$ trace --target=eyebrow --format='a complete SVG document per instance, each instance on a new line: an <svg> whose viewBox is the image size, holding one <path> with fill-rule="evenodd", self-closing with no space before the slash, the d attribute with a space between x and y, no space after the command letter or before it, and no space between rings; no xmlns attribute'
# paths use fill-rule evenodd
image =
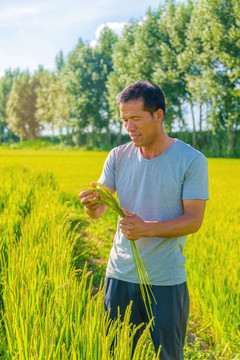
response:
<svg viewBox="0 0 240 360"><path fill-rule="evenodd" d="M139 116L127 116L127 118L131 118L132 119L137 118L141 118L140 114ZM124 119L124 115L122 118Z"/></svg>

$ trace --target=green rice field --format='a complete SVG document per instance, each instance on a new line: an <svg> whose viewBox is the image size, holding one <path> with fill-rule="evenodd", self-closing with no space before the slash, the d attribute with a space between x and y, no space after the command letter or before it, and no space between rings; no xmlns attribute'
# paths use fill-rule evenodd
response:
<svg viewBox="0 0 240 360"><path fill-rule="evenodd" d="M77 196L81 185L98 180L107 152L60 151L51 150L17 150L0 148L0 176L1 282L0 308L1 312L0 359L64 359L101 360L112 359L127 360L131 358L132 334L127 316L110 325L104 321L101 280L104 275L105 268L114 234L116 216L109 212L99 221L90 221L84 213ZM240 214L240 159L208 159L210 184L210 200L207 205L204 222L199 232L188 237L184 253L187 259L187 271L191 305L188 338L185 348L185 359L240 359ZM134 359L155 359L147 330L134 354ZM113 339L117 339L114 350L110 351ZM88 271L93 270L93 277Z"/></svg>

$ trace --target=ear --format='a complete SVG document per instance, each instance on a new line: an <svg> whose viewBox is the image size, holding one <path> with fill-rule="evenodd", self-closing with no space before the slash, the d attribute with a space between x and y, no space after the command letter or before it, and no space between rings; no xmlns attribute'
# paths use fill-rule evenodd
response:
<svg viewBox="0 0 240 360"><path fill-rule="evenodd" d="M163 118L164 118L164 114L162 109L159 109L155 111L154 114L156 121L162 124Z"/></svg>

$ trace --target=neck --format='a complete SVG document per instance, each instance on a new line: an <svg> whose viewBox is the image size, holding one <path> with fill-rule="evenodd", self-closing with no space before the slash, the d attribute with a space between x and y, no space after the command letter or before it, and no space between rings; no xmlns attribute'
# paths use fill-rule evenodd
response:
<svg viewBox="0 0 240 360"><path fill-rule="evenodd" d="M156 157L157 157L166 151L177 139L168 137L166 134L162 134L164 135L160 137L156 143L145 147L141 147L140 150L143 157L147 159L152 159Z"/></svg>

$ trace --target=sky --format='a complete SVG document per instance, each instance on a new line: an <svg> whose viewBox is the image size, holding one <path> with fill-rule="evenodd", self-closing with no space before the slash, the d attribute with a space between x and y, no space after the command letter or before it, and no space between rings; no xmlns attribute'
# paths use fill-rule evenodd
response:
<svg viewBox="0 0 240 360"><path fill-rule="evenodd" d="M55 58L61 49L65 56L74 49L78 42L79 38L94 43L98 38L100 31L104 24L108 24L115 32L119 34L125 23L132 19L141 21L150 6L153 11L157 9L161 0L0 0L0 75L1 77L8 68L14 69L19 68L22 70L28 69L32 72L37 69L40 64L45 68L51 70L55 70Z"/></svg>

